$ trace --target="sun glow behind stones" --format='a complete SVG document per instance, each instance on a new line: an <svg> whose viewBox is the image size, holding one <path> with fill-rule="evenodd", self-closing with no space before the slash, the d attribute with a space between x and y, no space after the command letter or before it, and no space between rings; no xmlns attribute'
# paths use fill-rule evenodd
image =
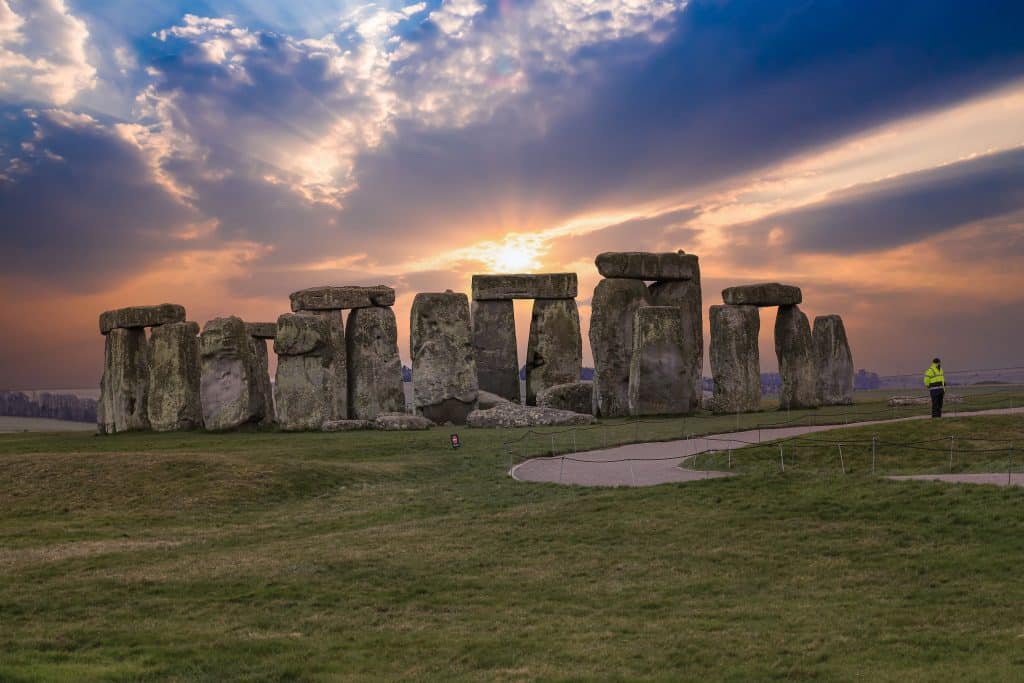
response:
<svg viewBox="0 0 1024 683"><path fill-rule="evenodd" d="M495 244L493 250L484 250L481 254L481 259L490 267L493 272L505 273L524 272L534 271L540 268L540 258L543 248L538 240L527 238L511 238L506 238L505 242Z"/></svg>

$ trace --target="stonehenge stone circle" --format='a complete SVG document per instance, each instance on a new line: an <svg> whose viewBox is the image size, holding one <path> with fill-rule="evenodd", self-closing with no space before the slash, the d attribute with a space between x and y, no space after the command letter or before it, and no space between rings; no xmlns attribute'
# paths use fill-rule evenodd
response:
<svg viewBox="0 0 1024 683"><path fill-rule="evenodd" d="M415 296L411 311L411 347L413 390L413 403L416 413L436 423L464 424L469 413L477 407L478 384L475 354L472 339L469 302L466 295L449 291L442 293L420 293Z"/></svg>
<svg viewBox="0 0 1024 683"><path fill-rule="evenodd" d="M704 346L702 297L699 270L696 270L696 276L693 280L677 281L661 281L652 283L649 288L651 304L655 306L673 306L678 307L682 315L683 334L682 340L687 380L690 386L691 404L686 412L692 412L700 407L703 394L703 376Z"/></svg>
<svg viewBox="0 0 1024 683"><path fill-rule="evenodd" d="M201 365L200 384L200 395L204 427L209 431L218 431L236 428L245 424L260 422L265 416L264 396L260 390L259 369L250 337L242 320L234 316L211 319L204 327L199 339Z"/></svg>
<svg viewBox="0 0 1024 683"><path fill-rule="evenodd" d="M838 315L825 315L815 317L812 333L817 381L817 396L821 405L847 405L853 403L854 366L850 347L842 318Z"/></svg>
<svg viewBox="0 0 1024 683"><path fill-rule="evenodd" d="M685 413L690 411L693 403L690 363L686 357L683 341L684 331L681 311L675 306L652 306L640 308L636 311L633 329L634 336L629 379L629 406L631 415L635 416Z"/></svg>
<svg viewBox="0 0 1024 683"><path fill-rule="evenodd" d="M759 410L761 391L758 339L760 327L760 319L758 308L752 305L715 305L710 307L710 363L714 381L714 393L711 403L712 411L720 413L750 412Z"/></svg>
<svg viewBox="0 0 1024 683"><path fill-rule="evenodd" d="M802 293L799 287L774 283L760 283L748 285L732 287L723 290L723 300L726 304L735 305L751 305L761 307L796 305L802 303Z"/></svg>
<svg viewBox="0 0 1024 683"><path fill-rule="evenodd" d="M395 301L395 292L393 288L381 285L371 287L349 286L331 286L315 287L302 290L290 294L292 312L339 310L392 306Z"/></svg>
<svg viewBox="0 0 1024 683"><path fill-rule="evenodd" d="M99 318L100 333L105 335L114 329L132 329L150 327L185 321L185 310L183 306L165 303L160 305L131 307L107 311L102 313Z"/></svg>
<svg viewBox="0 0 1024 683"><path fill-rule="evenodd" d="M392 309L383 307L353 309L348 317L346 334L348 362L349 417L353 419L374 419L381 413L404 413L405 405L401 366L397 343L397 324Z"/></svg>
<svg viewBox="0 0 1024 683"><path fill-rule="evenodd" d="M199 326L194 322L177 322L154 327L150 336L150 375L147 400L148 422L154 431L166 431L189 430L203 427L200 401Z"/></svg>
<svg viewBox="0 0 1024 683"><path fill-rule="evenodd" d="M814 351L811 330L807 317L796 305L786 305L779 308L775 326L775 346L778 359L781 382L779 405L780 410L817 407L819 404L817 396L817 383Z"/></svg>
<svg viewBox="0 0 1024 683"><path fill-rule="evenodd" d="M533 304L526 362L526 405L536 405L536 395L550 386L579 381L582 365L582 341L578 309L575 299L536 299Z"/></svg>
<svg viewBox="0 0 1024 683"><path fill-rule="evenodd" d="M592 412L597 416L609 418L629 415L628 394L633 338L633 323L636 310L650 304L649 290L641 280L629 279L605 279L598 282L592 298L589 337L595 366L593 393L594 401Z"/></svg>
<svg viewBox="0 0 1024 683"><path fill-rule="evenodd" d="M467 419L467 424L472 427L505 428L544 426L565 426L593 424L596 420L592 415L562 410L532 406L526 406L511 402L507 402L485 410L478 409L470 413Z"/></svg>
<svg viewBox="0 0 1024 683"><path fill-rule="evenodd" d="M473 333L473 341L479 388L516 402L520 402L520 383L513 300L473 301L471 306Z"/></svg>
<svg viewBox="0 0 1024 683"><path fill-rule="evenodd" d="M283 431L299 431L320 430L324 422L331 420L331 333L329 321L324 317L306 312L280 315L277 325L278 332L275 341L275 352L279 355L274 389L277 422Z"/></svg>
<svg viewBox="0 0 1024 683"><path fill-rule="evenodd" d="M698 257L679 251L663 253L639 252L606 252L598 255L595 262L599 273L606 278L624 278L651 281L671 281L699 279Z"/></svg>
<svg viewBox="0 0 1024 683"><path fill-rule="evenodd" d="M475 301L525 299L576 299L578 286L576 273L549 273L547 274L494 274L472 275L472 296Z"/></svg>
<svg viewBox="0 0 1024 683"><path fill-rule="evenodd" d="M551 386L540 392L537 397L537 407L559 409L589 415L593 413L593 386L591 382L578 381L570 383Z"/></svg>
<svg viewBox="0 0 1024 683"><path fill-rule="evenodd" d="M97 411L98 432L104 434L150 429L147 406L149 386L149 347L143 328L113 328L106 334L104 366L101 382L101 391Z"/></svg>

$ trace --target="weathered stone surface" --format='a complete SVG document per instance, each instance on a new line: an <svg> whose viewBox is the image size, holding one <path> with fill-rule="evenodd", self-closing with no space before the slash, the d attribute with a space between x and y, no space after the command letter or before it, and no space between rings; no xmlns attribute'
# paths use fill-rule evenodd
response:
<svg viewBox="0 0 1024 683"><path fill-rule="evenodd" d="M201 363L200 394L204 427L211 432L236 428L245 424L261 422L265 414L264 397L259 388L258 368L251 339L242 320L234 316L211 319L203 328L199 341Z"/></svg>
<svg viewBox="0 0 1024 683"><path fill-rule="evenodd" d="M148 418L151 428L156 431L190 430L203 427L200 394L199 325L194 322L164 324L153 329L149 340L151 365L147 404Z"/></svg>
<svg viewBox="0 0 1024 683"><path fill-rule="evenodd" d="M774 283L760 283L726 288L722 293L724 303L732 305L751 305L761 307L765 307L789 305L795 305L802 302L802 293L799 287Z"/></svg>
<svg viewBox="0 0 1024 683"><path fill-rule="evenodd" d="M395 301L395 289L382 285L368 287L358 286L323 286L304 289L290 294L291 306L293 312L304 311L339 310L373 307L391 307Z"/></svg>
<svg viewBox="0 0 1024 683"><path fill-rule="evenodd" d="M397 325L392 308L357 308L349 314L347 323L348 385L350 419L375 419L379 414L401 412L405 407L401 365L397 343Z"/></svg>
<svg viewBox="0 0 1024 683"><path fill-rule="evenodd" d="M545 274L490 274L472 275L472 298L477 301L492 300L531 299L574 299L577 295L578 285L576 273L549 273Z"/></svg>
<svg viewBox="0 0 1024 683"><path fill-rule="evenodd" d="M471 303L473 332L473 341L479 388L517 402L520 400L520 384L513 300L475 301Z"/></svg>
<svg viewBox="0 0 1024 683"><path fill-rule="evenodd" d="M367 420L349 420L331 420L324 422L321 428L323 432L330 432L353 431L375 429L375 422Z"/></svg>
<svg viewBox="0 0 1024 683"><path fill-rule="evenodd" d="M256 366L255 377L257 388L262 397L264 412L262 423L267 425L275 423L275 401L273 395L273 386L270 379L269 368L268 342L260 337L250 336Z"/></svg>
<svg viewBox="0 0 1024 683"><path fill-rule="evenodd" d="M160 305L131 307L106 311L99 316L99 325L101 334L107 334L114 329L132 329L157 326L170 323L183 322L186 314L183 306L165 303Z"/></svg>
<svg viewBox="0 0 1024 683"><path fill-rule="evenodd" d="M775 346L778 359L781 384L779 399L779 410L818 407L814 350L811 329L807 317L796 305L779 307L775 328Z"/></svg>
<svg viewBox="0 0 1024 683"><path fill-rule="evenodd" d="M630 414L641 416L646 415L679 414L690 412L693 404L692 389L689 374L690 361L684 355L682 314L677 306L653 306L641 308L636 311L633 329L634 335L628 395Z"/></svg>
<svg viewBox="0 0 1024 683"><path fill-rule="evenodd" d="M682 314L683 335L682 339L684 356L686 360L685 370L690 389L691 402L690 410L699 409L703 392L703 363L704 359L703 314L701 284L698 270L696 270L696 277L690 281L656 282L649 287L652 306L676 306Z"/></svg>
<svg viewBox="0 0 1024 683"><path fill-rule="evenodd" d="M277 326L276 322L246 322L246 328L249 335L257 339L272 340L276 337Z"/></svg>
<svg viewBox="0 0 1024 683"><path fill-rule="evenodd" d="M386 431L398 431L421 430L429 429L435 425L432 421L422 416L397 413L384 413L378 415L373 422L375 429Z"/></svg>
<svg viewBox="0 0 1024 683"><path fill-rule="evenodd" d="M760 326L760 317L756 306L717 305L710 308L710 362L714 383L714 395L711 402L711 410L720 413L751 412L760 409L761 386L758 341Z"/></svg>
<svg viewBox="0 0 1024 683"><path fill-rule="evenodd" d="M329 378L329 407L328 420L343 420L349 418L348 401L348 377L347 344L343 320L341 311L334 310L326 311L304 311L304 313L321 317L327 322L329 337L327 341L329 364L328 370Z"/></svg>
<svg viewBox="0 0 1024 683"><path fill-rule="evenodd" d="M466 416L477 407L478 382L471 328L469 301L465 294L449 292L441 293L420 293L415 296L411 311L411 343L413 394L413 402L416 412L438 424L465 424Z"/></svg>
<svg viewBox="0 0 1024 683"><path fill-rule="evenodd" d="M604 278L624 278L651 281L676 281L697 279L700 275L697 256L678 251L658 253L646 252L605 252L598 255L595 260L598 271Z"/></svg>
<svg viewBox="0 0 1024 683"><path fill-rule="evenodd" d="M593 392L594 404L592 411L595 415L607 418L629 415L628 397L629 377L633 338L633 325L636 309L650 305L649 291L642 280L606 279L598 282L592 298L589 337L595 367Z"/></svg>
<svg viewBox="0 0 1024 683"><path fill-rule="evenodd" d="M114 328L107 333L105 343L104 371L101 380L101 390L97 417L98 431L103 434L149 429L147 404L149 376L149 349L144 330L140 328Z"/></svg>
<svg viewBox="0 0 1024 683"><path fill-rule="evenodd" d="M584 414L593 414L593 383L580 381L548 387L538 394L537 401L538 407L559 409Z"/></svg>
<svg viewBox="0 0 1024 683"><path fill-rule="evenodd" d="M850 347L842 318L836 314L815 317L812 333L817 379L817 394L820 405L847 405L853 403L853 388L855 371Z"/></svg>
<svg viewBox="0 0 1024 683"><path fill-rule="evenodd" d="M521 405L517 403L507 402L486 410L475 410L467 417L467 425L474 427L502 427L507 428L541 426L564 426L593 424L596 420L592 415L578 413L550 408Z"/></svg>
<svg viewBox="0 0 1024 683"><path fill-rule="evenodd" d="M526 404L535 406L538 393L551 386L579 381L582 364L582 339L577 305L574 299L556 299L552 300L538 300L534 302L531 320L526 363Z"/></svg>
<svg viewBox="0 0 1024 683"><path fill-rule="evenodd" d="M482 390L478 392L478 408L481 410L485 410L496 406L503 403L508 403L509 399L506 398L493 393Z"/></svg>
<svg viewBox="0 0 1024 683"><path fill-rule="evenodd" d="M329 320L323 316L311 313L282 314L277 322L278 334L275 340L275 349L278 353L278 363L274 388L277 421L281 429L287 431L301 431L320 430L324 422L332 419L331 408L331 328Z"/></svg>

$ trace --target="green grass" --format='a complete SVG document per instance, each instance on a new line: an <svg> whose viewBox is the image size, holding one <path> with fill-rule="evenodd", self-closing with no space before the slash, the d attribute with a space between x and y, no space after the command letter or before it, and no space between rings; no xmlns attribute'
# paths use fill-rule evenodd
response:
<svg viewBox="0 0 1024 683"><path fill-rule="evenodd" d="M507 478L508 442L522 435L508 430L459 430L464 446L448 449L448 428L426 432L313 434L22 434L0 435L0 681L87 680L266 681L359 679L516 680L548 679L655 680L1019 680L1024 674L1024 583L1018 580L1024 553L1024 490L887 480L796 465L782 475L749 459L749 476L643 489L589 489L517 483ZM576 433L577 444L645 438L672 438L682 430L682 420L656 420L637 426L624 421ZM990 438L1021 437L1021 417L944 420L940 426ZM570 431L543 430L515 444L525 456L544 454L556 434L556 451L571 450ZM689 421L706 427L732 428L733 417ZM785 414L739 416L745 426Z"/></svg>

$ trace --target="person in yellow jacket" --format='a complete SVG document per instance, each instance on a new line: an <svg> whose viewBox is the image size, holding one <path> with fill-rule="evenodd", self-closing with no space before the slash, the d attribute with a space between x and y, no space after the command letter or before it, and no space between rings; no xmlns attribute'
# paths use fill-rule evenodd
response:
<svg viewBox="0 0 1024 683"><path fill-rule="evenodd" d="M932 418L937 418L941 417L942 408L944 396L944 375L939 358L934 358L932 364L924 373L924 383L930 394L932 409Z"/></svg>

